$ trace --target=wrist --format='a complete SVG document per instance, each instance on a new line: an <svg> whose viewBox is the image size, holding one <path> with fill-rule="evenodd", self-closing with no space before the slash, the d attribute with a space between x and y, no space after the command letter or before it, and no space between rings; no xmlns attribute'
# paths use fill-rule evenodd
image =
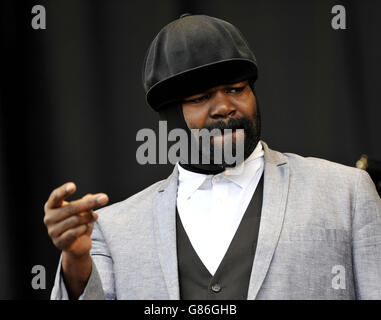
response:
<svg viewBox="0 0 381 320"><path fill-rule="evenodd" d="M88 261L90 258L90 253L89 251L79 255L68 251L62 251L62 260L70 261L72 263L82 263Z"/></svg>
<svg viewBox="0 0 381 320"><path fill-rule="evenodd" d="M68 252L62 252L62 269L65 279L75 279L82 282L87 280L90 276L92 265L91 257L89 252L85 254L80 256L72 254Z"/></svg>

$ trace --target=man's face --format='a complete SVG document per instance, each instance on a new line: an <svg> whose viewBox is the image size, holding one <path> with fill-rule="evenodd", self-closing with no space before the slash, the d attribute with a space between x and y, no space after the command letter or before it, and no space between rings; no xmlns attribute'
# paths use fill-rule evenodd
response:
<svg viewBox="0 0 381 320"><path fill-rule="evenodd" d="M255 97L253 92L247 80L242 82L226 85L221 85L207 90L201 93L190 96L184 99L182 103L184 117L189 129L201 129L205 128L211 130L215 128L222 130L226 129L233 129L232 138L234 143L244 142L245 154L245 159L252 153L259 139L260 133L260 116ZM220 143L224 144L224 135L216 137L212 137L211 144ZM238 135L234 129L244 129L244 136Z"/></svg>

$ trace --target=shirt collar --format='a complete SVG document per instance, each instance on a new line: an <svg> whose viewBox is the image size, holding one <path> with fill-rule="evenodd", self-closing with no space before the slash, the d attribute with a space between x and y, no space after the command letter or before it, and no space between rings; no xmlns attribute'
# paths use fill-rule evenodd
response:
<svg viewBox="0 0 381 320"><path fill-rule="evenodd" d="M201 186L208 176L208 175L200 173L196 173L185 169L178 164L180 163L177 163L177 165L179 173L179 184L182 190L182 198L188 199L200 186Z"/></svg>
<svg viewBox="0 0 381 320"><path fill-rule="evenodd" d="M233 168L229 168L220 174L225 178L235 183L241 187L241 188L245 188L249 185L253 178L257 170L259 169L263 160L264 152L261 142L259 141L257 145L251 155L242 163L238 166ZM258 161L260 158L262 161Z"/></svg>
<svg viewBox="0 0 381 320"><path fill-rule="evenodd" d="M215 176L220 176L229 180L233 182L242 188L246 188L250 183L254 176L257 170L260 168L261 162L255 160L263 158L264 154L263 148L261 142L258 142L257 146L249 157L242 163L238 166L233 168L229 168L225 170L225 171ZM188 199L193 193L202 186L206 179L212 178L212 175L197 173L187 170L182 167L177 163L179 174L179 182L181 189L182 198Z"/></svg>

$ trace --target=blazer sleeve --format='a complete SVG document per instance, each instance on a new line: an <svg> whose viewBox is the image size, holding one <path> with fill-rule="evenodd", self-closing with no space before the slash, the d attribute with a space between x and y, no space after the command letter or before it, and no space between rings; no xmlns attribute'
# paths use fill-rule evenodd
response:
<svg viewBox="0 0 381 320"><path fill-rule="evenodd" d="M97 222L96 221L92 234L92 248L90 252L92 263L92 271L84 291L78 300L105 300L103 299L111 300L116 299L114 278L113 263L109 250L105 242L101 231ZM61 255L58 268L55 279L55 282L51 294L51 300L67 300L69 299L62 274L62 267L61 263L62 259L62 255Z"/></svg>
<svg viewBox="0 0 381 320"><path fill-rule="evenodd" d="M356 190L354 197L354 201L352 219L352 236L353 268L355 284L356 294L357 299L381 299L381 199L376 191L374 183L370 178L367 172L359 169Z"/></svg>

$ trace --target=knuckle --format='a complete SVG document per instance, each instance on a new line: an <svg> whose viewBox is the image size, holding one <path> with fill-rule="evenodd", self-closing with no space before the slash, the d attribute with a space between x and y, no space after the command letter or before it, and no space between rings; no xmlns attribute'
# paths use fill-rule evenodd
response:
<svg viewBox="0 0 381 320"><path fill-rule="evenodd" d="M77 236L76 231L77 230L71 229L67 231L66 236L67 241L71 241L70 242L76 239Z"/></svg>
<svg viewBox="0 0 381 320"><path fill-rule="evenodd" d="M51 223L51 217L49 215L45 215L43 219L44 224L47 226Z"/></svg>
<svg viewBox="0 0 381 320"><path fill-rule="evenodd" d="M83 224L78 232L80 232L82 235L82 233L86 233L88 230L88 225L87 224Z"/></svg>
<svg viewBox="0 0 381 320"><path fill-rule="evenodd" d="M72 204L70 204L65 207L65 211L70 215L75 214L76 212L76 206Z"/></svg>
<svg viewBox="0 0 381 320"><path fill-rule="evenodd" d="M79 216L73 216L70 221L69 224L72 226L79 225L77 224L81 223L81 217Z"/></svg>
<svg viewBox="0 0 381 320"><path fill-rule="evenodd" d="M62 250L65 250L69 245L69 241L64 237L62 237L56 241L56 247Z"/></svg>
<svg viewBox="0 0 381 320"><path fill-rule="evenodd" d="M53 239L53 243L57 248L61 249L62 247L62 241L59 237L58 239Z"/></svg>
<svg viewBox="0 0 381 320"><path fill-rule="evenodd" d="M48 233L49 237L53 239L55 234L54 231L54 229L53 228L49 228L48 231Z"/></svg>

